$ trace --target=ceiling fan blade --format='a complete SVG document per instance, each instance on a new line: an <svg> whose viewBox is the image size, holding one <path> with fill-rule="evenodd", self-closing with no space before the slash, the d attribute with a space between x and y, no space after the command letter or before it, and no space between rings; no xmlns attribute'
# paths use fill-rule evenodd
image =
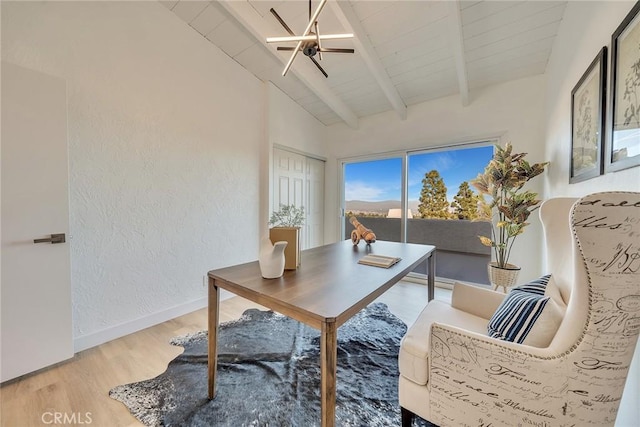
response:
<svg viewBox="0 0 640 427"><path fill-rule="evenodd" d="M354 49L346 48L323 48L322 47L321 52L330 53L354 53L355 51Z"/></svg>
<svg viewBox="0 0 640 427"><path fill-rule="evenodd" d="M293 51L294 49L294 47L284 47L278 46L277 49L279 51Z"/></svg>
<svg viewBox="0 0 640 427"><path fill-rule="evenodd" d="M301 36L306 36L309 34L310 30L327 1L328 0L321 0L319 5L309 22L305 30ZM290 68L299 50L302 46L303 42L299 41L297 45L283 71L282 75L285 76Z"/></svg>
<svg viewBox="0 0 640 427"><path fill-rule="evenodd" d="M275 17L279 22L291 36L295 36L295 34L290 28L279 15L272 7L270 10L270 11Z"/></svg>
<svg viewBox="0 0 640 427"><path fill-rule="evenodd" d="M324 75L327 79L328 78L328 74L326 72L321 66L313 57L309 57L311 60Z"/></svg>
<svg viewBox="0 0 640 427"><path fill-rule="evenodd" d="M319 29L319 26L317 21L315 21L315 29L316 37L317 49L319 60L322 60L321 45Z"/></svg>

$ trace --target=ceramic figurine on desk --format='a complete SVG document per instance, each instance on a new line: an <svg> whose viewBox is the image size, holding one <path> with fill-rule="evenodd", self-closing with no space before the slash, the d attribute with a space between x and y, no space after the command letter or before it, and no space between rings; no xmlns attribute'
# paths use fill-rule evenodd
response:
<svg viewBox="0 0 640 427"><path fill-rule="evenodd" d="M373 231L369 229L364 226L353 216L350 217L350 222L355 228L351 234L351 238L354 245L358 245L361 239L365 241L368 245L376 241L376 236Z"/></svg>
<svg viewBox="0 0 640 427"><path fill-rule="evenodd" d="M265 236L261 241L259 259L258 259L262 277L266 279L280 278L283 275L285 264L284 250L287 245L287 241L278 241L272 244L270 239Z"/></svg>

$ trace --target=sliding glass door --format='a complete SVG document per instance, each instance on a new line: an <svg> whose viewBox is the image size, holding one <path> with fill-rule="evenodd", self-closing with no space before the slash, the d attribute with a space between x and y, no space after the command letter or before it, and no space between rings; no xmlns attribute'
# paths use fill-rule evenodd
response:
<svg viewBox="0 0 640 427"><path fill-rule="evenodd" d="M486 266L490 259L490 248L483 246L477 236L490 234L489 222L475 221L479 196L469 182L483 171L493 155L493 141L429 150L412 151L391 155L387 158L343 160L343 183L344 187L343 208L343 239L349 239L353 228L348 219L353 216L365 226L373 230L379 240L436 245L438 264L438 277L477 283L487 283Z"/></svg>

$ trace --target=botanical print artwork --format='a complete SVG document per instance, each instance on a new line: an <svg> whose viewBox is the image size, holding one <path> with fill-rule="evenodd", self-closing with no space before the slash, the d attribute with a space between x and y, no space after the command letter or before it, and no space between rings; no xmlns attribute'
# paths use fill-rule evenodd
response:
<svg viewBox="0 0 640 427"><path fill-rule="evenodd" d="M605 91L607 47L605 46L598 53L571 92L571 157L569 183L574 183L596 177L603 173L603 145L605 107L604 103Z"/></svg>
<svg viewBox="0 0 640 427"><path fill-rule="evenodd" d="M598 112L600 71L597 66L589 75L582 87L578 90L574 96L574 112L572 156L573 176L577 176L583 171L592 169L598 160L598 149L599 133L598 128L599 122L597 117Z"/></svg>
<svg viewBox="0 0 640 427"><path fill-rule="evenodd" d="M624 84L623 107L623 126L636 128L640 126L640 107L638 90L640 89L640 57L636 57L637 60L626 69L627 73L625 76ZM634 45L634 53L640 53L640 41Z"/></svg>
<svg viewBox="0 0 640 427"><path fill-rule="evenodd" d="M640 19L640 16L634 19L627 30L618 38L618 57L619 75L621 78L617 92L617 99L620 103L616 116L616 129L636 128L640 127L640 28L636 25Z"/></svg>
<svg viewBox="0 0 640 427"><path fill-rule="evenodd" d="M640 28L640 14L627 26L627 29L618 37L617 66L618 67L616 83L616 107L614 113L614 131L612 161L617 161L629 157L640 155Z"/></svg>

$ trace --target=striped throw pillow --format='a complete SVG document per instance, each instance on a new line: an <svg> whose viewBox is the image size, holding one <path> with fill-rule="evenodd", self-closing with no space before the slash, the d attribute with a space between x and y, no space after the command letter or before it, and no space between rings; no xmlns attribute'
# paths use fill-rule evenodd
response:
<svg viewBox="0 0 640 427"><path fill-rule="evenodd" d="M548 284L551 278L550 274L541 277L525 284L520 285L512 289L515 290L520 290L522 291L540 295L544 295Z"/></svg>
<svg viewBox="0 0 640 427"><path fill-rule="evenodd" d="M531 282L512 289L500 305L488 323L488 335L494 338L539 347L545 347L549 345L562 319L562 310L549 296L545 296L544 292L551 276L547 275Z"/></svg>

